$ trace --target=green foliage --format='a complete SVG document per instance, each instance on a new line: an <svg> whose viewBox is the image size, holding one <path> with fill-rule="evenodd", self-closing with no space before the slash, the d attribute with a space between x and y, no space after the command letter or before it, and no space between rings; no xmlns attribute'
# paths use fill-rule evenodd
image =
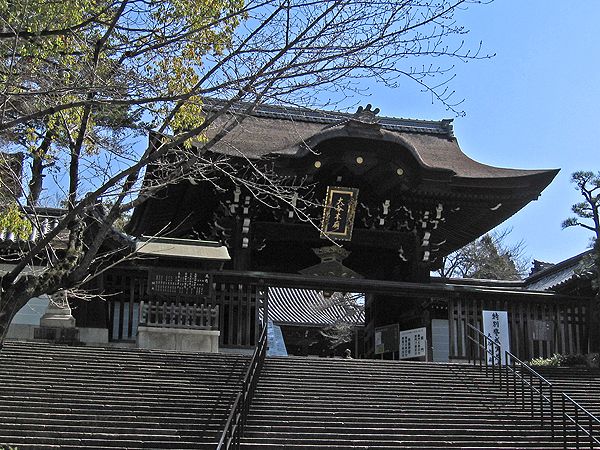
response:
<svg viewBox="0 0 600 450"><path fill-rule="evenodd" d="M32 224L23 214L17 204L12 203L4 207L0 212L0 230L5 230L10 233L12 233L18 238L24 240L28 239L32 231Z"/></svg>
<svg viewBox="0 0 600 450"><path fill-rule="evenodd" d="M586 365L587 361L585 355L577 354L562 355L560 354L555 354L549 358L534 358L528 363L532 366L545 367L566 367L573 366Z"/></svg>
<svg viewBox="0 0 600 450"><path fill-rule="evenodd" d="M600 171L596 173L589 171L577 171L572 174L571 181L576 187L583 197L584 201L573 204L570 210L577 216L567 218L562 224L563 228L578 226L594 231L597 238L600 232L599 210L600 206Z"/></svg>
<svg viewBox="0 0 600 450"><path fill-rule="evenodd" d="M0 16L4 19L0 34L0 87L5 95L2 121L21 120L2 134L3 140L25 150L31 158L44 161L36 167L39 173L51 166L60 171L61 160L68 160L73 155L95 156L107 151L119 156L125 152L126 141L122 133L147 127L148 121L154 124L167 120L169 129L176 131L198 127L203 121L201 96L194 92L206 54L219 54L230 45L233 32L245 15L237 12L245 6L243 0L160 0L152 1L68 0L60 1L34 0L0 1ZM103 172L102 166L85 175L91 177Z"/></svg>

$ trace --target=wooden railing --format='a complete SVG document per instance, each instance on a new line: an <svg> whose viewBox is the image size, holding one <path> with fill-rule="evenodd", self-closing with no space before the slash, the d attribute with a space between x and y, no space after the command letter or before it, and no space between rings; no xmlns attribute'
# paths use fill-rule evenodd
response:
<svg viewBox="0 0 600 450"><path fill-rule="evenodd" d="M507 396L523 409L528 409L532 417L538 416L541 421L542 425L549 423L552 436L556 440L561 432L564 449L573 445L577 448L597 448L600 444L600 420L566 394L556 392L552 384L533 369L510 352L502 349L499 344L468 323L467 339L470 345L469 359L481 369L485 368L486 375L491 375L493 382L498 382L501 389L506 391Z"/></svg>
<svg viewBox="0 0 600 450"><path fill-rule="evenodd" d="M219 307L215 306L200 304L193 304L156 301L140 302L140 318L139 325L151 327L174 328L197 329L218 329L219 323Z"/></svg>

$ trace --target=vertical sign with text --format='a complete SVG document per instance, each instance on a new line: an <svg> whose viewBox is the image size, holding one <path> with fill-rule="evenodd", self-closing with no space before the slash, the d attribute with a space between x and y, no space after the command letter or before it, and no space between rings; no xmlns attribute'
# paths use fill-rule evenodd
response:
<svg viewBox="0 0 600 450"><path fill-rule="evenodd" d="M358 194L358 189L341 187L329 186L327 191L327 195L325 200L323 216L321 227L321 237L337 240L351 240L353 226Z"/></svg>
<svg viewBox="0 0 600 450"><path fill-rule="evenodd" d="M501 349L498 346L490 344L488 345L487 354L488 363L492 363L492 356L494 359L494 363L500 363L505 364L505 351L510 351L508 317L506 311L487 311L482 311L483 325L483 333L492 341L500 345Z"/></svg>

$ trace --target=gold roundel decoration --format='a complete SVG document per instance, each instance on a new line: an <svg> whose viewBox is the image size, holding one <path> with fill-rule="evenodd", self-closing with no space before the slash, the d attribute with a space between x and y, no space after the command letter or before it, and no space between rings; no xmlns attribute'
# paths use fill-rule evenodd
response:
<svg viewBox="0 0 600 450"><path fill-rule="evenodd" d="M400 168L397 168L396 172L398 176L403 176L404 174L405 173L403 168L399 167Z"/></svg>
<svg viewBox="0 0 600 450"><path fill-rule="evenodd" d="M318 169L319 168L320 168L322 164L320 160L319 162L318 160L314 162L314 167Z"/></svg>
<svg viewBox="0 0 600 450"><path fill-rule="evenodd" d="M360 165L361 164L365 161L364 160L362 156L358 156L357 158L356 156L356 163Z"/></svg>

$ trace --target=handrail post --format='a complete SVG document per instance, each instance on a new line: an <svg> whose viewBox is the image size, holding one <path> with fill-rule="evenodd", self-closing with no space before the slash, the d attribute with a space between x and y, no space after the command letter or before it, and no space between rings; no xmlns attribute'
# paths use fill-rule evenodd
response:
<svg viewBox="0 0 600 450"><path fill-rule="evenodd" d="M565 397L564 392L561 396L562 404L562 411L563 431L563 440L564 448L567 448L567 433L566 414L566 410Z"/></svg>
<svg viewBox="0 0 600 450"><path fill-rule="evenodd" d="M579 443L580 445L579 434L578 414L578 409L574 404L575 429L576 443L576 448L578 449L580 448Z"/></svg>
<svg viewBox="0 0 600 450"><path fill-rule="evenodd" d="M503 376L502 372L503 366L503 360L502 349L499 343L498 346L497 351L499 362L499 372L500 386L502 390L503 384Z"/></svg>
<svg viewBox="0 0 600 450"><path fill-rule="evenodd" d="M549 388L550 402L550 413L551 429L551 433L553 438L555 437L555 433L554 414L554 396L553 387L551 384Z"/></svg>
<svg viewBox="0 0 600 450"><path fill-rule="evenodd" d="M505 372L506 390L506 394L510 399L510 388L509 371L509 367L508 363L509 359L509 356L507 351L506 350L504 354L505 358L505 366L504 364Z"/></svg>
<svg viewBox="0 0 600 450"><path fill-rule="evenodd" d="M468 364L471 365L473 347L473 343L472 343L470 334L471 334L469 327L467 327L465 331L466 336L467 352Z"/></svg>
<svg viewBox="0 0 600 450"><path fill-rule="evenodd" d="M589 431L590 445L590 449L593 449L593 445L594 441L593 436L593 424L592 417L590 416L588 416L589 426Z"/></svg>
<svg viewBox="0 0 600 450"><path fill-rule="evenodd" d="M488 347L489 345L487 336L484 336L485 351L484 353L485 363L486 373L486 377L488 374L488 367L489 363L488 356Z"/></svg>
<svg viewBox="0 0 600 450"><path fill-rule="evenodd" d="M488 346L487 348L489 353L489 348L491 342L491 361L492 379L495 384L495 348L493 340L492 340L488 338ZM489 360L489 356L488 358L486 354L486 360L490 361Z"/></svg>
<svg viewBox="0 0 600 450"><path fill-rule="evenodd" d="M535 417L534 406L534 401L533 382L533 376L531 372L529 372L529 377L530 397L530 404L531 414L532 418Z"/></svg>
<svg viewBox="0 0 600 450"><path fill-rule="evenodd" d="M513 358L511 358L512 367L513 375L513 389L514 403L517 404L517 387L516 364L516 360Z"/></svg>
<svg viewBox="0 0 600 450"><path fill-rule="evenodd" d="M525 392L524 385L525 381L524 376L521 369L521 377L520 375L521 383L521 402L522 408L524 411L525 407Z"/></svg>
<svg viewBox="0 0 600 450"><path fill-rule="evenodd" d="M497 344L497 348L498 364L498 372L500 388L502 391L503 386L502 367L502 350L500 344Z"/></svg>
<svg viewBox="0 0 600 450"><path fill-rule="evenodd" d="M482 353L480 341L480 337L478 334L478 347L477 352L479 367L480 373L482 369L483 360L482 359Z"/></svg>
<svg viewBox="0 0 600 450"><path fill-rule="evenodd" d="M542 426L544 425L545 421L544 407L543 398L543 387L542 380L540 379L538 380L539 386L539 394L540 414Z"/></svg>

